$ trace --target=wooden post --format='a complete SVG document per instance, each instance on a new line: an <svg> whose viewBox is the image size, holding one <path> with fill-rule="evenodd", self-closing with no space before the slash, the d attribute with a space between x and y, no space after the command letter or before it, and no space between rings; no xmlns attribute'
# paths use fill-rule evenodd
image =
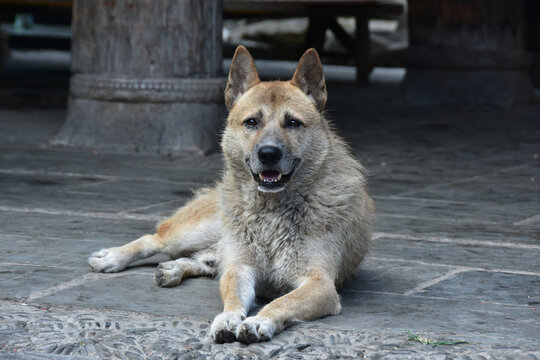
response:
<svg viewBox="0 0 540 360"><path fill-rule="evenodd" d="M307 30L305 44L305 48L315 48L322 55L326 34L326 30L328 29L329 17L319 16L313 16L309 18L309 25Z"/></svg>
<svg viewBox="0 0 540 360"><path fill-rule="evenodd" d="M4 33L0 27L0 78L2 78L4 74L4 62L9 53L9 47L7 37Z"/></svg>
<svg viewBox="0 0 540 360"><path fill-rule="evenodd" d="M356 16L356 31L355 29L356 37L355 59L357 74L356 78L358 82L367 82L370 74L372 70L370 49L369 26L369 18L361 16Z"/></svg>
<svg viewBox="0 0 540 360"><path fill-rule="evenodd" d="M441 103L466 104L475 105L480 104L502 106L509 106L530 101L533 93L528 73L530 62L524 44L523 0L409 0L409 37L410 47L406 57L407 74L403 84L406 95L411 101L424 104Z"/></svg>
<svg viewBox="0 0 540 360"><path fill-rule="evenodd" d="M534 88L540 89L540 23L539 19L540 13L540 1L536 0L526 0L526 9L525 7L527 30L526 38L527 40L527 48L531 54L532 59L530 75Z"/></svg>
<svg viewBox="0 0 540 360"><path fill-rule="evenodd" d="M73 7L72 34L72 72L67 120L60 132L51 142L57 145L84 147L116 152L131 152L160 153L165 155L188 151L206 154L217 147L217 135L224 120L223 95L225 80L222 74L222 4L221 0L192 1L188 0L105 0L93 1L75 0Z"/></svg>

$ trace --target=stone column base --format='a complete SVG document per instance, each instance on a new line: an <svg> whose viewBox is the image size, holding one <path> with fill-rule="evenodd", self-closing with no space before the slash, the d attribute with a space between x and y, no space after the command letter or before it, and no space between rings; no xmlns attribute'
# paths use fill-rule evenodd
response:
<svg viewBox="0 0 540 360"><path fill-rule="evenodd" d="M165 79L140 79L110 78L99 75L72 75L67 120L60 132L49 142L53 145L80 147L111 152L125 152L158 153L164 155L173 155L185 152L206 154L217 149L217 139L225 120L225 109L222 101L226 78L196 79L169 78Z"/></svg>

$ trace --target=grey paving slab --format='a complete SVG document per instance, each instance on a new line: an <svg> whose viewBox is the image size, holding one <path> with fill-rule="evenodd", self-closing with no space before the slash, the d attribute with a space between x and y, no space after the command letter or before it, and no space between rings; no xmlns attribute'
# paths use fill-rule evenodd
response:
<svg viewBox="0 0 540 360"><path fill-rule="evenodd" d="M53 215L45 213L28 213L0 211L0 231L2 248L9 248L17 245L16 241L7 236L17 236L23 241L29 238L35 240L35 245L54 244L48 241L52 238L62 240L61 244L72 250L87 249L93 251L94 248L116 246L135 239L145 234L155 233L156 220L136 220L132 219L77 216L66 214Z"/></svg>
<svg viewBox="0 0 540 360"><path fill-rule="evenodd" d="M410 211L411 217L402 217L403 213L399 213L399 209L406 209L408 204L414 205L414 201L381 201L376 199L377 203L383 203L379 208L379 214L376 221L376 231L385 233L400 234L412 236L420 236L461 239L474 239L478 241L501 242L512 242L518 244L540 245L540 227L514 225L506 223L483 222L472 217L460 217L460 211L453 217L449 216L442 218L435 216L447 212L441 208L445 205L436 205L430 214L428 206L425 210L426 214L422 217L417 217L415 212ZM454 207L450 203L449 207Z"/></svg>
<svg viewBox="0 0 540 360"><path fill-rule="evenodd" d="M338 128L350 128L342 133L351 140L355 153L374 175L370 186L374 194L395 194L403 191L404 187L419 191L427 184L439 184L489 172L529 162L535 161L534 154L538 154L540 132L535 124L538 118L538 112L532 108L517 115L518 111L486 112L480 114L477 110L468 112L458 109L449 109L445 110L394 108L390 107L386 109L379 109L376 114L366 111L372 119L362 119L340 123L337 115ZM400 118L401 122L384 120L396 116ZM346 112L339 112L344 119L350 119ZM492 120L488 126L483 119L488 117ZM384 138L384 145L379 144ZM386 114L393 110L394 114Z"/></svg>
<svg viewBox="0 0 540 360"><path fill-rule="evenodd" d="M468 301L460 301L444 299L436 300L420 296L408 297L389 294L383 295L363 293L352 296L343 296L343 310L341 314L319 320L317 325L322 327L348 329L354 329L358 331L368 331L374 328L381 329L392 334L405 333L409 330L414 333L425 331L440 334L450 335L462 338L473 343L490 342L489 337L497 337L504 339L503 343L511 343L518 346L522 345L533 346L537 345L539 313L531 307L521 306L504 306L486 303L482 303L476 299Z"/></svg>
<svg viewBox="0 0 540 360"><path fill-rule="evenodd" d="M35 148L31 147L19 148L0 146L0 167L3 171L20 170L61 173L71 175L99 176L144 179L153 179L157 181L212 181L218 175L221 168L221 154L213 154L206 157L190 156L180 156L173 158L167 158L141 155L103 154L90 151L56 148Z"/></svg>
<svg viewBox="0 0 540 360"><path fill-rule="evenodd" d="M116 202L120 204L125 201L137 202L139 206L127 207L123 211L136 210L139 208L146 208L149 206L161 205L165 202L173 202L179 207L193 197L194 192L204 185L200 183L156 183L151 181L143 180L112 180L94 185L89 187L75 188L72 189L75 195L79 192L83 194L87 193L102 196L106 199L110 199L111 202ZM112 212L116 209L112 208L108 211ZM128 206L136 205L133 203Z"/></svg>
<svg viewBox="0 0 540 360"><path fill-rule="evenodd" d="M406 253L406 259L426 262L468 267L477 267L505 271L517 271L538 272L540 268L540 250L505 247L456 244L449 242L423 241L419 240L399 239L383 236L375 241L371 256L376 257L398 259L402 259Z"/></svg>
<svg viewBox="0 0 540 360"><path fill-rule="evenodd" d="M371 175L369 179L369 187L375 195L401 195L405 193L417 197L424 197L417 193L427 187L436 186L457 182L456 186L472 182L478 178L482 179L486 177L492 179L491 186L503 187L507 184L519 188L523 193L525 190L538 191L538 177L534 168L537 162L532 151L525 159L520 153L502 155L497 154L488 156L471 156L464 159L452 151L444 154L437 154L436 150L428 150L421 153L417 153L411 156L390 153L386 156L379 156L375 158L369 158L364 163ZM471 199L489 199L494 198L478 195ZM512 173L512 169L522 171L526 173ZM444 197L450 197L451 193Z"/></svg>
<svg viewBox="0 0 540 360"><path fill-rule="evenodd" d="M348 291L371 292L384 292L401 294L416 287L421 283L440 277L448 272L448 268L444 266L436 266L420 264L415 263L374 258L368 257L361 265L355 276L345 288L345 294Z"/></svg>
<svg viewBox="0 0 540 360"><path fill-rule="evenodd" d="M511 225L517 218L521 218L523 215L522 211L515 210L508 216L504 216L503 210L499 210L491 204L473 199L467 201L451 200L434 197L429 198L401 197L398 199L376 197L377 211L381 215L381 219L388 217L414 217L420 220L424 218L427 223L430 219L451 220L456 223L462 222L475 223L491 223L496 226L499 223Z"/></svg>
<svg viewBox="0 0 540 360"><path fill-rule="evenodd" d="M161 183L157 185L151 181L139 180L108 181L100 182L94 179L74 179L60 176L24 175L11 175L5 174L0 177L3 195L0 204L2 206L33 208L45 208L62 209L79 211L114 212L124 211L173 200L186 199L192 195L194 189L200 186L196 184L174 183Z"/></svg>
<svg viewBox="0 0 540 360"><path fill-rule="evenodd" d="M66 110L51 110L42 109L38 110L0 110L0 143L4 145L9 144L13 146L28 145L45 144L47 139L55 134L61 127L65 120ZM24 132L24 136L20 135Z"/></svg>
<svg viewBox="0 0 540 360"><path fill-rule="evenodd" d="M34 292L44 290L67 282L76 277L88 273L87 269L77 268L27 265L0 265L0 287L2 291L1 299L15 299L20 300L25 299Z"/></svg>
<svg viewBox="0 0 540 360"><path fill-rule="evenodd" d="M521 305L528 305L532 307L538 306L540 312L540 276L533 276L516 274L494 273L485 273L472 271L458 274L451 278L447 279L427 288L421 295L427 296L453 298L486 303L493 302Z"/></svg>
<svg viewBox="0 0 540 360"><path fill-rule="evenodd" d="M97 238L87 237L86 236L81 239L71 238L59 238L40 236L31 237L12 235L0 235L0 245L4 251L0 255L0 264L28 264L33 266L54 267L60 267L72 269L83 269L87 272L89 271L87 260L91 253L105 247L120 246L127 242L125 239L114 239L101 237Z"/></svg>
<svg viewBox="0 0 540 360"><path fill-rule="evenodd" d="M7 235L2 235L0 239L0 243L3 250L0 254L0 263L27 264L45 266L81 267L81 256L85 256L87 252L88 243L75 242L73 239L59 239L43 237L43 238L38 237L30 238Z"/></svg>
<svg viewBox="0 0 540 360"><path fill-rule="evenodd" d="M187 279L177 287L171 288L162 288L156 285L153 278L155 266L143 268L139 267L130 269L119 276L100 277L99 280L89 282L40 298L40 302L48 304L63 305L76 304L80 306L101 309L107 309L139 311L163 315L191 316L204 319L209 321L223 309L219 295L218 282L212 279L203 278L193 279Z"/></svg>
<svg viewBox="0 0 540 360"><path fill-rule="evenodd" d="M74 178L44 175L32 175L6 174L0 174L0 184L2 191L2 204L6 204L10 196L25 194L31 195L35 191L36 197L41 196L43 200L47 199L47 195L56 192L63 192L68 190L73 187L84 187L98 183L103 180L91 178Z"/></svg>
<svg viewBox="0 0 540 360"><path fill-rule="evenodd" d="M504 225L510 229L519 229L514 224L522 220L540 213L540 203L536 200L540 195L535 189L521 194L508 195L515 199L505 199L501 196L493 194L491 199L482 196L482 192L495 193L499 191L495 189L486 189L486 182L476 181L472 184L451 185L447 187L427 190L420 193L395 198L383 196L375 196L378 212L381 216L379 220L384 223L386 217L413 217L419 220L425 219L425 223L432 221L452 221L457 224L474 223L482 225L493 225L500 228ZM466 191L476 193L478 197L466 197L462 194ZM501 186L501 190L510 188L513 184L509 182ZM463 195L451 195L454 191Z"/></svg>
<svg viewBox="0 0 540 360"><path fill-rule="evenodd" d="M482 177L478 179L445 186L440 188L428 189L416 192L414 196L426 198L459 201L472 201L486 205L482 212L487 220L516 221L539 213L540 207L538 199L540 198L540 181L533 179L538 179L540 175L540 166L527 166Z"/></svg>

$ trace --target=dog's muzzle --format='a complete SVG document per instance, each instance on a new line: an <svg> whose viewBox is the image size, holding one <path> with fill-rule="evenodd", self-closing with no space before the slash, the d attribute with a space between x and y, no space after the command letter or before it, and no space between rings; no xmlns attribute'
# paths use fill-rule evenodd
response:
<svg viewBox="0 0 540 360"><path fill-rule="evenodd" d="M283 151L282 148L273 144L267 144L262 146L253 153L251 157L245 160L250 169L254 179L258 184L258 190L262 192L278 192L282 190L292 177L299 161L292 158L288 153Z"/></svg>

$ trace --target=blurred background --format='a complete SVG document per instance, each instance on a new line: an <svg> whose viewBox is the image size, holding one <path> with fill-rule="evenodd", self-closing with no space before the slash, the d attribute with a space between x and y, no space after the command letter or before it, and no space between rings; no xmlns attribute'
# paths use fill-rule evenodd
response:
<svg viewBox="0 0 540 360"><path fill-rule="evenodd" d="M184 1L100 0L84 1L62 0L0 0L0 107L6 109L68 109L66 124L51 144L101 148L112 151L133 151L172 153L188 150L205 153L215 150L215 136L224 111L219 107L224 80L235 47L240 44L246 45L255 58L262 78L289 79L297 60L308 47L315 47L322 56L329 82L355 84L356 88L369 89L370 84L393 83L400 89L392 92L391 101L422 106L455 105L511 108L535 103L540 82L540 3L536 0L303 0L293 1L243 0L210 0L199 3ZM111 133L124 132L127 124L140 134L146 132L152 137L164 127L171 131L171 141L184 141L185 146L160 143L135 136L105 135L94 128L105 126L98 119L105 115L117 118L118 126L108 123ZM133 108L125 109L125 103L147 104L145 108L137 107L147 115L132 119ZM156 127L156 111L171 119ZM217 117L201 125L197 117ZM197 114L188 119L181 119L189 107L188 113ZM179 126L186 139L178 139ZM193 137L209 139L188 140Z"/></svg>
<svg viewBox="0 0 540 360"><path fill-rule="evenodd" d="M5 108L28 107L66 107L67 100L72 34L72 0L56 0L26 1L0 0L0 20L2 24L2 49L3 71L1 81L1 106ZM334 1L317 2L279 2L288 5L282 9L271 9L276 5L274 1L244 1L224 1L222 30L224 69L226 73L235 48L239 44L245 45L257 60L264 77L290 76L290 70L307 47L314 46L322 53L325 64L344 65L332 69L334 77L343 81L355 81L355 56L353 52L356 24L355 16L346 16L348 9L338 10L344 15L331 18L339 28L344 44L328 26L324 24L316 28L318 17L309 17L310 11L304 8L302 3L332 4ZM359 12L370 12L374 19L368 19L369 33L369 56L370 66L400 69L397 73L403 75L403 54L408 45L407 5L405 0L387 1L360 1L346 2L364 6ZM318 34L307 39L310 21ZM28 103L24 96L32 93L40 95ZM267 62L263 60L277 60L281 63ZM375 9L373 4L377 4L381 9ZM257 8L261 4L266 6L261 9Z"/></svg>

